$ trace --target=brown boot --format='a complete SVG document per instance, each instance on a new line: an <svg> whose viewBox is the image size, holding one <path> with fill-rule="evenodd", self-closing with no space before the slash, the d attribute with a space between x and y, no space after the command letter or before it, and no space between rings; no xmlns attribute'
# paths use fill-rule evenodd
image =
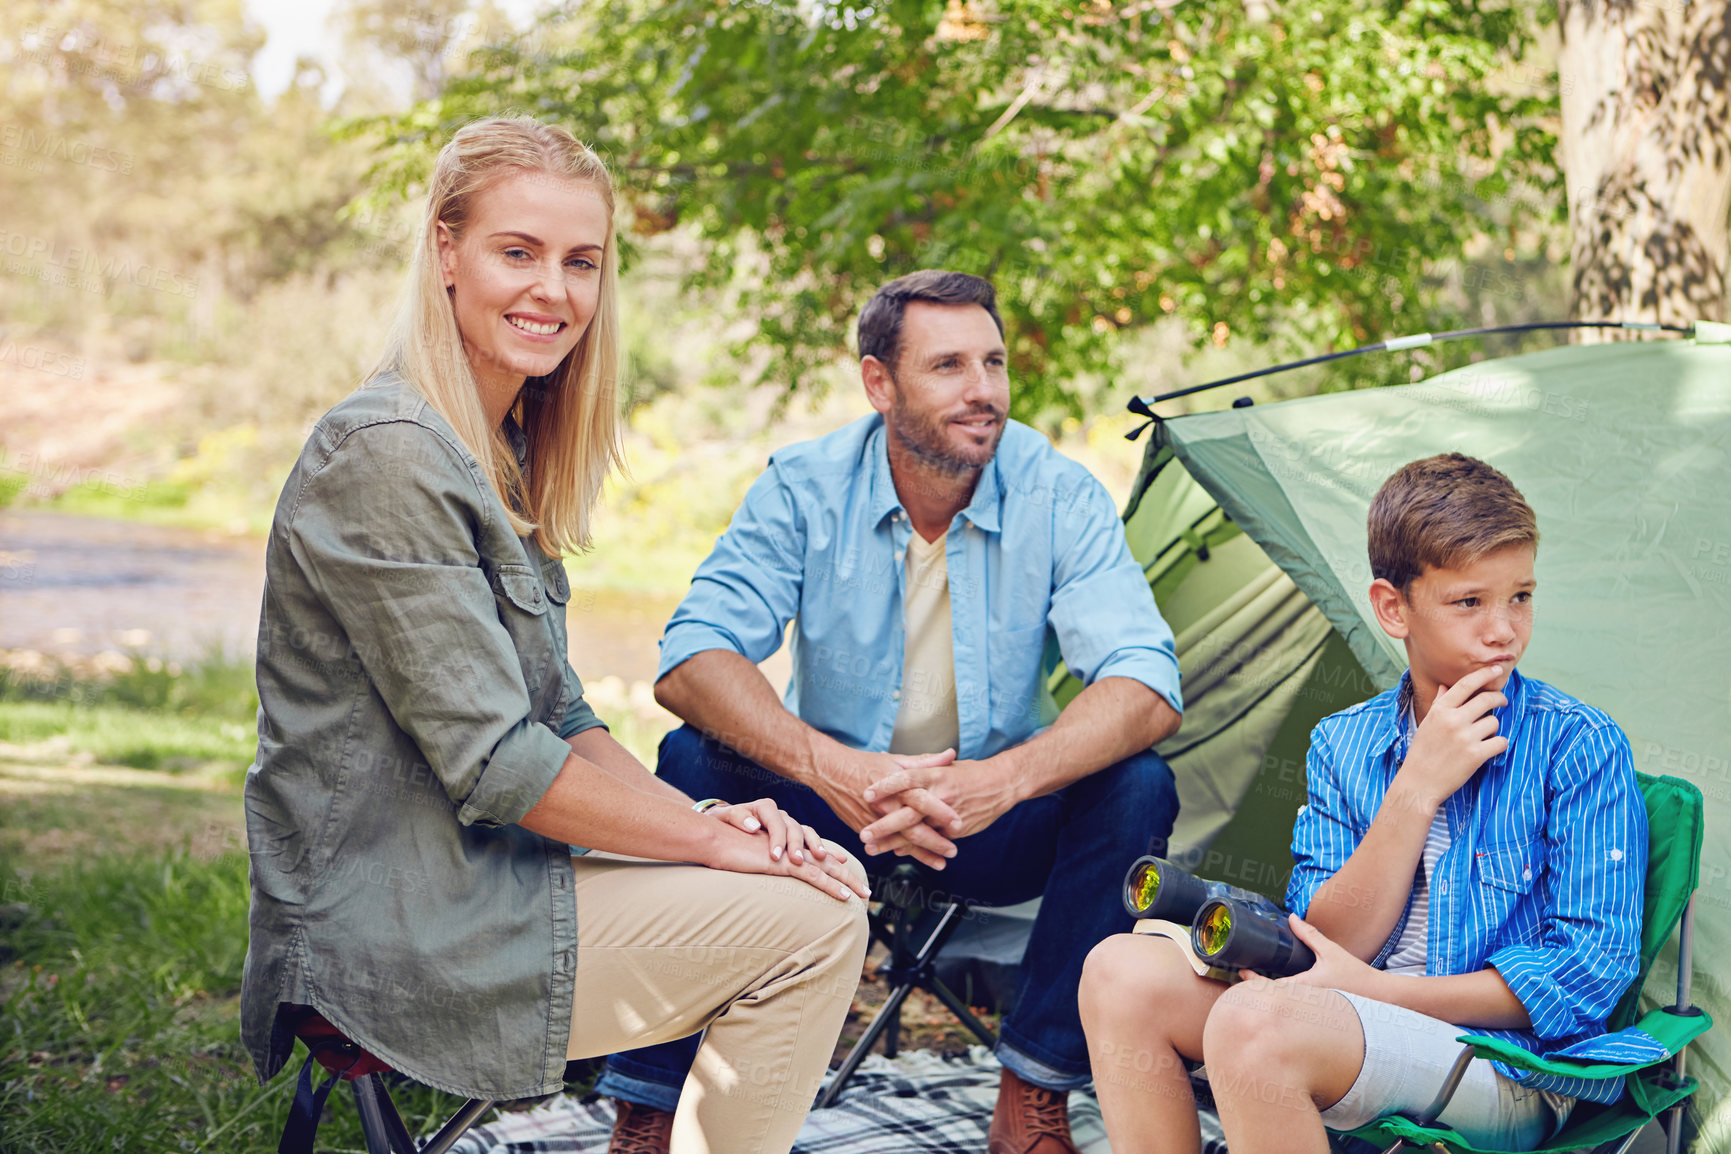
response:
<svg viewBox="0 0 1731 1154"><path fill-rule="evenodd" d="M621 1099L615 1099L617 1114L609 1148L609 1154L668 1154L674 1117L672 1112L637 1104Z"/></svg>
<svg viewBox="0 0 1731 1154"><path fill-rule="evenodd" d="M1000 1089L988 1137L988 1154L1081 1154L1071 1138L1067 1109L1068 1092L1049 1090L1023 1081L1007 1066L1001 1072Z"/></svg>

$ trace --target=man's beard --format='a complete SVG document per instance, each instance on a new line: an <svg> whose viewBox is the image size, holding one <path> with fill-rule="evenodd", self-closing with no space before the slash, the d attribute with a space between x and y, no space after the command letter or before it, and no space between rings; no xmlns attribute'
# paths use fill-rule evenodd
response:
<svg viewBox="0 0 1731 1154"><path fill-rule="evenodd" d="M1004 431L1003 414L991 406L974 406L959 416L990 415L998 421L996 431L989 444L970 450L959 450L950 443L946 435L948 423L955 416L914 415L899 404L888 413L888 423L904 447L915 457L935 471L954 476L977 472L990 462Z"/></svg>

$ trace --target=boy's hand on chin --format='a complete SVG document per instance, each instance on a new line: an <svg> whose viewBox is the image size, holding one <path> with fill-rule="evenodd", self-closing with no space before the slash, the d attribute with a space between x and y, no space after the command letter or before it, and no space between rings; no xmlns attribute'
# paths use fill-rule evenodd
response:
<svg viewBox="0 0 1731 1154"><path fill-rule="evenodd" d="M1493 710L1508 703L1502 692L1486 688L1503 676L1503 666L1495 665L1472 671L1450 686L1439 686L1438 695L1415 733L1408 754L1397 777L1434 807L1454 793L1487 761L1508 748L1507 738L1499 734Z"/></svg>

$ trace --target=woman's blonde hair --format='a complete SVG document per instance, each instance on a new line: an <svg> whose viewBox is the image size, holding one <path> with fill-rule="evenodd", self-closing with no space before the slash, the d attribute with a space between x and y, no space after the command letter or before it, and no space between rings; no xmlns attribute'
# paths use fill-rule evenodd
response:
<svg viewBox="0 0 1731 1154"><path fill-rule="evenodd" d="M487 119L464 126L439 153L429 186L426 209L412 258L406 297L374 374L396 372L421 391L473 454L508 512L516 535L532 535L548 556L562 556L589 544L590 514L609 472L621 463L619 407L620 331L617 303L617 247L613 233L614 195L611 179L602 161L565 129L524 117ZM458 240L473 212L476 198L499 178L518 172L546 173L590 183L601 193L608 212L608 238L602 264L597 308L580 342L548 376L528 379L519 398L530 463L526 481L502 429L489 426L443 278L438 249L438 226L443 223Z"/></svg>

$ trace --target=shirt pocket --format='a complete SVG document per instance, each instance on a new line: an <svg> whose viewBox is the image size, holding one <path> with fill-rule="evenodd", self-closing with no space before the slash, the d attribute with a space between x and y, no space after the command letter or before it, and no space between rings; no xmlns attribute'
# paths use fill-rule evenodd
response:
<svg viewBox="0 0 1731 1154"><path fill-rule="evenodd" d="M1540 840L1492 846L1478 852L1476 859L1480 880L1487 887L1513 895L1528 895L1544 870L1544 847Z"/></svg>
<svg viewBox="0 0 1731 1154"><path fill-rule="evenodd" d="M501 623L505 628L519 657L521 670L534 708L544 704L545 685L554 656L553 632L549 624L549 598L544 590L541 575L529 566L514 563L496 566L490 577Z"/></svg>
<svg viewBox="0 0 1731 1154"><path fill-rule="evenodd" d="M512 565L501 565L493 571L491 582L495 596L508 602L524 613L534 616L542 615L547 609L547 599L544 595L540 578L528 566Z"/></svg>
<svg viewBox="0 0 1731 1154"><path fill-rule="evenodd" d="M993 630L989 635L988 643L993 663L993 672L999 672L999 663L1006 661L1026 661L1031 653L1036 664L1043 653L1048 623L1044 620L1014 628Z"/></svg>
<svg viewBox="0 0 1731 1154"><path fill-rule="evenodd" d="M1541 839L1494 844L1477 853L1475 863L1480 883L1479 894L1485 917L1487 940L1493 950L1508 945L1533 945L1541 939L1543 928L1537 901L1533 897L1534 888L1543 878L1546 866L1545 847Z"/></svg>
<svg viewBox="0 0 1731 1154"><path fill-rule="evenodd" d="M542 563L542 574L547 598L556 605L563 606L568 603L571 592L567 574L562 561L557 559L549 559Z"/></svg>

